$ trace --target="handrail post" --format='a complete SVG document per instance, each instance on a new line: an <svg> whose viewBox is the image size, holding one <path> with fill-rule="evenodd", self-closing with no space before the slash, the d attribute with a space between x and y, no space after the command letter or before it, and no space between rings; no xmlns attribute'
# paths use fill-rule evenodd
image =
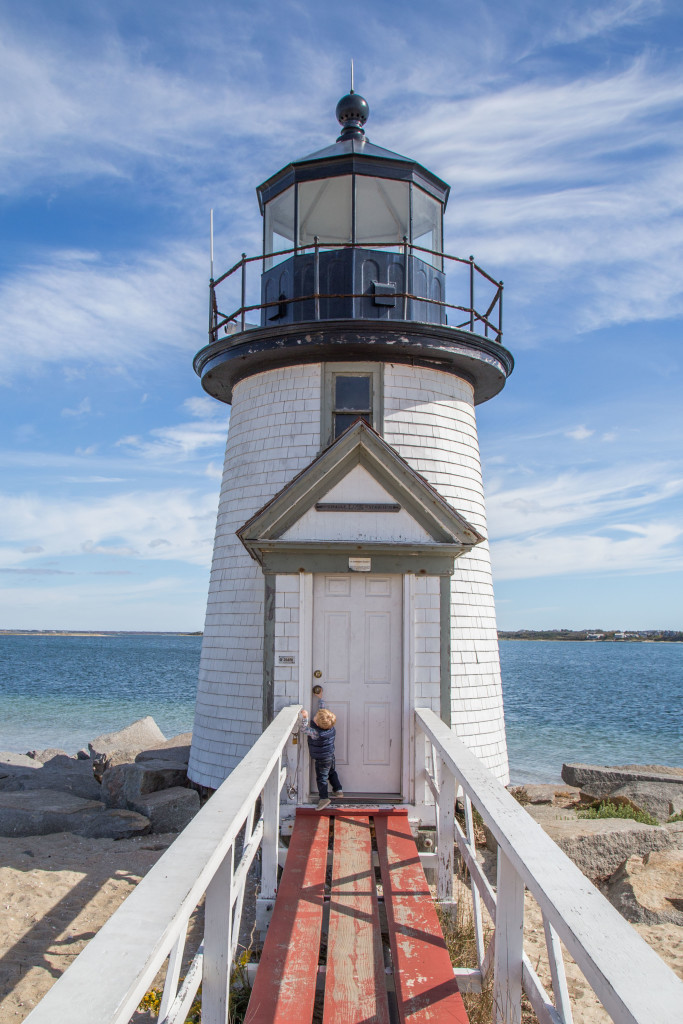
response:
<svg viewBox="0 0 683 1024"><path fill-rule="evenodd" d="M568 989L560 939L552 925L543 913L543 921L553 994L558 1014L564 1024L573 1024L573 1018L571 1008L571 1002Z"/></svg>
<svg viewBox="0 0 683 1024"><path fill-rule="evenodd" d="M524 883L499 845L497 859L497 890L495 934L493 997L493 1024L521 1024L522 973L523 967Z"/></svg>
<svg viewBox="0 0 683 1024"><path fill-rule="evenodd" d="M404 286L403 305L402 316L403 320L407 320L408 316L407 312L408 306L409 276L409 249L407 236L403 236L404 256Z"/></svg>
<svg viewBox="0 0 683 1024"><path fill-rule="evenodd" d="M263 795L263 816L264 832L262 844L262 864L260 894L261 899L274 900L277 889L280 783L281 755L276 762L264 788Z"/></svg>
<svg viewBox="0 0 683 1024"><path fill-rule="evenodd" d="M470 255L469 259L470 273L470 331L474 332L474 256Z"/></svg>
<svg viewBox="0 0 683 1024"><path fill-rule="evenodd" d="M232 928L232 892L234 861L234 843L210 883L206 892L203 966L202 981L202 1024L227 1024L228 1019L231 970Z"/></svg>
<svg viewBox="0 0 683 1024"><path fill-rule="evenodd" d="M442 758L439 758L439 780L437 858L437 899L441 902L453 902L453 882L455 834L454 830L455 808L455 793L456 787L455 778Z"/></svg>
<svg viewBox="0 0 683 1024"><path fill-rule="evenodd" d="M314 254L314 273L315 317L316 322L320 320L320 296L319 257L319 239L317 235L314 238L314 245L315 249Z"/></svg>
<svg viewBox="0 0 683 1024"><path fill-rule="evenodd" d="M215 301L214 280L211 276L209 284L209 288L210 292L209 297L209 343L213 342L215 339L215 328L216 324L215 315L215 310L216 306Z"/></svg>
<svg viewBox="0 0 683 1024"><path fill-rule="evenodd" d="M499 283L499 312L498 337L498 341L501 342L502 340L502 335L503 331L502 327L503 317L503 283L502 279Z"/></svg>
<svg viewBox="0 0 683 1024"><path fill-rule="evenodd" d="M415 804L419 806L424 806L427 802L426 765L427 751L427 740L424 732L420 727L420 723L417 721L415 732L415 772L414 776L415 794Z"/></svg>
<svg viewBox="0 0 683 1024"><path fill-rule="evenodd" d="M245 322L246 314L245 310L246 302L246 266L247 254L242 252L241 271L241 330L245 331Z"/></svg>

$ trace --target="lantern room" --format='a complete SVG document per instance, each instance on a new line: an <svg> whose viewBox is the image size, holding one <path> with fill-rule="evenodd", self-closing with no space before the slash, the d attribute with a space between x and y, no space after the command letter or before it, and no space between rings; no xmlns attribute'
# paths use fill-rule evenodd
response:
<svg viewBox="0 0 683 1024"><path fill-rule="evenodd" d="M367 101L351 92L340 100L335 111L342 130L336 143L286 166L257 189L264 227L262 293L262 326L316 319L408 319L445 325L442 227L449 186L417 162L368 142L363 128L369 113Z"/></svg>

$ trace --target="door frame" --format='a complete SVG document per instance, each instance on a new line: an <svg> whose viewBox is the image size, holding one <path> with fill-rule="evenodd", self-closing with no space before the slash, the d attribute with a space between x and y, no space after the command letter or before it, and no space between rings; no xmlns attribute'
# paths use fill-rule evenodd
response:
<svg viewBox="0 0 683 1024"><path fill-rule="evenodd" d="M414 601L413 574L373 573L373 575L400 575L402 590L402 700L401 784L400 803L409 804L414 802L415 783L414 774L415 747L413 715L414 699ZM299 701L306 709L310 709L313 665L313 619L314 609L312 572L300 572L299 603ZM311 765L307 744L302 742L297 775L297 803L302 804L308 802ZM338 573L322 573L319 575L341 575Z"/></svg>

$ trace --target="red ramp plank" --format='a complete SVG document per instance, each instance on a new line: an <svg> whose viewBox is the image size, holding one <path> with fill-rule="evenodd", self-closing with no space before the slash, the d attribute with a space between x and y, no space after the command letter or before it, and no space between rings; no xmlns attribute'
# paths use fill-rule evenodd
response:
<svg viewBox="0 0 683 1024"><path fill-rule="evenodd" d="M376 817L375 825L382 881L390 938L399 1015L402 1024L468 1024L468 1020L430 893L407 817Z"/></svg>
<svg viewBox="0 0 683 1024"><path fill-rule="evenodd" d="M335 815L333 869L332 873L323 1024L390 1024L374 870L372 863L372 844L369 818L355 813L347 816L338 811Z"/></svg>
<svg viewBox="0 0 683 1024"><path fill-rule="evenodd" d="M318 965L329 832L329 817L301 817L297 815L271 921L267 933L245 1019L245 1024L281 1024L312 1019Z"/></svg>

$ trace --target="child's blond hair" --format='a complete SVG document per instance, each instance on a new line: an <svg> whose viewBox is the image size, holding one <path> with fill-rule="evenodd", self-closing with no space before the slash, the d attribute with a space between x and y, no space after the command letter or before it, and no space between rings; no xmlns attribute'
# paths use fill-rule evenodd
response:
<svg viewBox="0 0 683 1024"><path fill-rule="evenodd" d="M314 723L321 729L326 730L334 726L336 722L336 715L330 710L326 708L320 708L313 719Z"/></svg>

